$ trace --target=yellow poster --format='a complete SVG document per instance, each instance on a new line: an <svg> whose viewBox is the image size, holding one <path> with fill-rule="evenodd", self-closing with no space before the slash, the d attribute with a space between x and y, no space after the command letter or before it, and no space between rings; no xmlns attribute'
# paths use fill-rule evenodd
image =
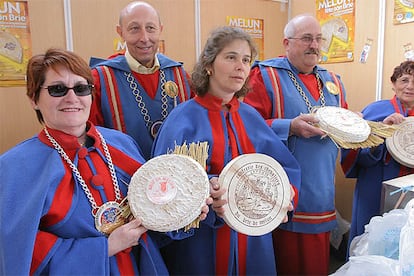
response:
<svg viewBox="0 0 414 276"><path fill-rule="evenodd" d="M113 41L113 50L114 54L124 54L126 50L126 42L124 41L120 38L115 38Z"/></svg>
<svg viewBox="0 0 414 276"><path fill-rule="evenodd" d="M354 28L355 24L355 0L316 0L316 15L321 25L322 35L324 39L321 46L321 63L328 63L349 62L354 60L354 36L355 32Z"/></svg>
<svg viewBox="0 0 414 276"><path fill-rule="evenodd" d="M402 24L412 22L414 21L414 15L413 17L414 11L414 1L412 0L394 0L394 12L393 23L396 24Z"/></svg>
<svg viewBox="0 0 414 276"><path fill-rule="evenodd" d="M258 59L263 61L264 57L264 20L255 18L246 18L230 16L226 16L226 23L228 26L241 28L242 29L251 35L256 45L258 52Z"/></svg>
<svg viewBox="0 0 414 276"><path fill-rule="evenodd" d="M0 1L0 86L21 86L25 85L26 68L28 60L31 56L31 48L30 27L27 1Z"/></svg>

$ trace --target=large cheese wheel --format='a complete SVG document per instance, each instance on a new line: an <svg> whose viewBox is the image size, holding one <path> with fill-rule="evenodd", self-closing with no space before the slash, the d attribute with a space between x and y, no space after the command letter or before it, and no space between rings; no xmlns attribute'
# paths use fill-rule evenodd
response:
<svg viewBox="0 0 414 276"><path fill-rule="evenodd" d="M326 107L321 107L316 110L315 114L319 122L319 127L330 135L332 135L340 139L345 142L354 143L359 143L367 140L371 132L371 129L367 121L366 121L355 113L349 110L340 107L332 106L324 106Z"/></svg>
<svg viewBox="0 0 414 276"><path fill-rule="evenodd" d="M151 159L142 165L134 174L131 179L128 190L128 199L131 211L134 217L141 219L143 226L151 230L162 232L177 230L189 225L201 214L201 209L206 203L210 191L209 180L205 169L196 161L192 158L184 155L172 154L166 154Z"/></svg>
<svg viewBox="0 0 414 276"><path fill-rule="evenodd" d="M22 63L22 61L23 53L21 44L14 35L4 31L0 31L0 55L4 56L16 62L21 63Z"/></svg>
<svg viewBox="0 0 414 276"><path fill-rule="evenodd" d="M386 145L389 152L394 159L401 164L414 169L414 118L410 117L405 118L403 123L400 124L398 129L394 133L392 136L386 139Z"/></svg>

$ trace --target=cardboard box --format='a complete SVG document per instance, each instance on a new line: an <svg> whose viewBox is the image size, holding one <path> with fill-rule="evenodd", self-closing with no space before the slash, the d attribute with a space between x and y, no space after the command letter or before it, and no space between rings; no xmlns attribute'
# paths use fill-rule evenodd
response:
<svg viewBox="0 0 414 276"><path fill-rule="evenodd" d="M406 176L396 178L383 182L382 186L381 209L381 214L388 212L393 209L398 208L403 209L410 200L414 198L414 173Z"/></svg>

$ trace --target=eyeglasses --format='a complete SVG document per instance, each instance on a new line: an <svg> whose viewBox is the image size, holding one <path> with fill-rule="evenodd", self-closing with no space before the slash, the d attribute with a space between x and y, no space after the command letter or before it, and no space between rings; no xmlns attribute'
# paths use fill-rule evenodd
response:
<svg viewBox="0 0 414 276"><path fill-rule="evenodd" d="M80 84L76 85L73 87L68 87L64 85L60 84L56 84L58 85L52 85L45 87L40 87L47 89L50 96L55 97L61 97L66 95L71 88L74 91L77 96L86 96L91 94L92 92L92 88L95 86L91 84Z"/></svg>
<svg viewBox="0 0 414 276"><path fill-rule="evenodd" d="M409 76L405 75L406 76L402 76L396 80L396 84L397 82L398 84L406 86L410 84L412 85L414 82L414 78L413 76Z"/></svg>
<svg viewBox="0 0 414 276"><path fill-rule="evenodd" d="M288 38L291 39L296 39L301 40L301 41L306 44L310 44L315 40L319 45L322 42L326 40L326 39L320 36L315 37L309 36L304 36L299 38L293 37Z"/></svg>

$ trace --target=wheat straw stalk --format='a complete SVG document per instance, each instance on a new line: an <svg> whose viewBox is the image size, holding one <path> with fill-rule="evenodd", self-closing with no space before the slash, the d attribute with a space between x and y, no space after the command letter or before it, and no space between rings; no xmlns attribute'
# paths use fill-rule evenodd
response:
<svg viewBox="0 0 414 276"><path fill-rule="evenodd" d="M350 149L365 148L374 147L379 145L383 143L384 139L372 133L369 136L365 141L356 143L347 141L328 131L324 130L323 130L331 139L335 144L338 148ZM325 136L321 137L324 138Z"/></svg>
<svg viewBox="0 0 414 276"><path fill-rule="evenodd" d="M367 121L369 125L371 128L371 132L381 137L386 138L391 137L394 133L395 131L399 129L399 126L395 125L388 125L381 122Z"/></svg>

